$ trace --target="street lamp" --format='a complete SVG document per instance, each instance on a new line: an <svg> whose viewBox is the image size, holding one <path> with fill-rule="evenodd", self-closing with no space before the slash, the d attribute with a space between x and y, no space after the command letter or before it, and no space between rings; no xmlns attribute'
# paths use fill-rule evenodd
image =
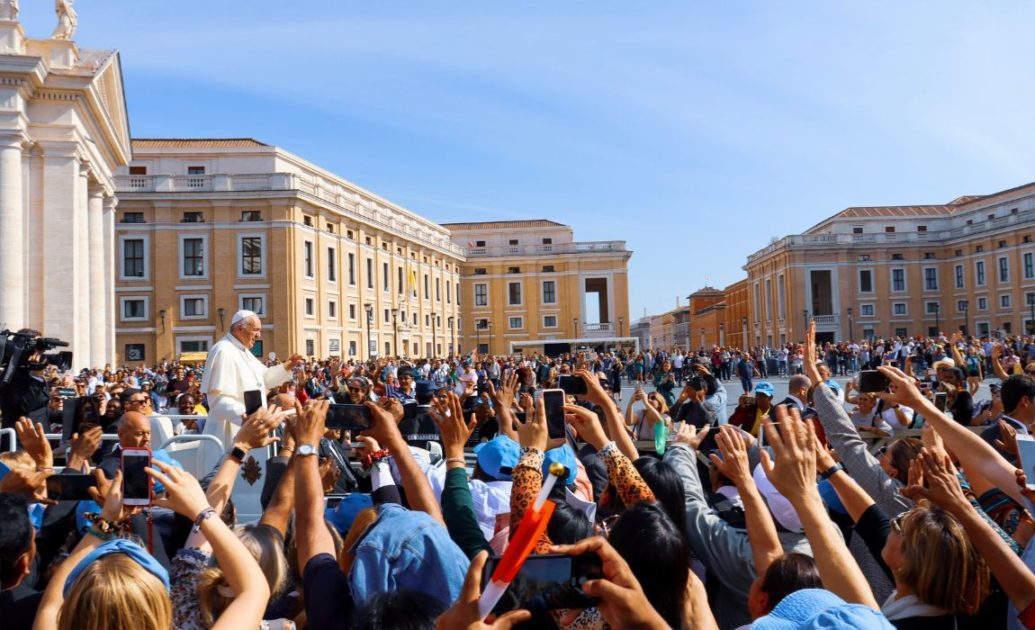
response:
<svg viewBox="0 0 1035 630"><path fill-rule="evenodd" d="M222 332L225 328L224 322L225 314L225 309L220 306L217 311L220 322L220 329Z"/></svg>
<svg viewBox="0 0 1035 630"><path fill-rule="evenodd" d="M619 329L618 336L621 337L623 333L624 328L623 327L624 322L624 318L623 316L619 316L618 321L619 319Z"/></svg>
<svg viewBox="0 0 1035 630"><path fill-rule="evenodd" d="M807 309L803 309L803 314L804 326L803 331L802 338L804 341L804 337L807 333L809 321L809 312Z"/></svg>
<svg viewBox="0 0 1035 630"><path fill-rule="evenodd" d="M483 326L483 322L487 322L487 320L476 320L475 324L476 336L476 354L480 354L481 350L480 345L480 331Z"/></svg>
<svg viewBox="0 0 1035 630"><path fill-rule="evenodd" d="M940 302L933 302L934 311L936 319L936 335L940 336L941 332L940 331Z"/></svg>
<svg viewBox="0 0 1035 630"><path fill-rule="evenodd" d="M853 311L852 307L847 307L847 313L849 322L848 327L848 340L851 341L853 336L853 321L852 314L853 316Z"/></svg>
<svg viewBox="0 0 1035 630"><path fill-rule="evenodd" d="M391 309L393 325L393 348L397 356L401 356L399 352L398 339L398 331L397 318L399 310L398 308Z"/></svg>
<svg viewBox="0 0 1035 630"><path fill-rule="evenodd" d="M1029 335L1035 333L1035 292L1030 292L1026 294L1027 296L1027 301L1031 311L1031 316L1026 328Z"/></svg>
<svg viewBox="0 0 1035 630"><path fill-rule="evenodd" d="M492 354L493 348L493 340L494 342L492 331L493 326L491 320L486 320L487 327L488 345L488 354Z"/></svg>
<svg viewBox="0 0 1035 630"><path fill-rule="evenodd" d="M742 345L745 351L747 351L748 345L748 330L747 317L743 317L742 322Z"/></svg>
<svg viewBox="0 0 1035 630"><path fill-rule="evenodd" d="M969 336L969 300L961 300L960 305L964 313L965 322L962 333L963 332L964 336Z"/></svg>
<svg viewBox="0 0 1035 630"><path fill-rule="evenodd" d="M578 322L578 318L574 316L573 320L574 330L574 337L577 339L579 335Z"/></svg>
<svg viewBox="0 0 1035 630"><path fill-rule="evenodd" d="M436 319L437 315L433 312L431 313L432 331L431 357L428 357L429 359L437 355L436 348Z"/></svg>
<svg viewBox="0 0 1035 630"><path fill-rule="evenodd" d="M367 355L368 359L371 358L372 353L371 344L371 333L373 321L373 305L367 302L364 306L367 316Z"/></svg>

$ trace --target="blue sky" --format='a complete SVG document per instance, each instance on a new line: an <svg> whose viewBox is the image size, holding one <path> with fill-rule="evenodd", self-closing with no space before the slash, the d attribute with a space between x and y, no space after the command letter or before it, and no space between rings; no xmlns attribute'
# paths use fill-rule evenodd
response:
<svg viewBox="0 0 1035 630"><path fill-rule="evenodd" d="M1033 180L1035 86L1030 80L1035 52L1035 4L942 2L567 2L307 1L86 0L78 3L80 46L120 49L132 129L135 136L247 136L277 144L436 221L549 218L572 225L578 240L624 239L634 254L630 263L630 305L634 316L666 310L706 282L718 288L742 278L745 257L778 236L799 232L846 206L945 202L960 195L987 193ZM51 1L22 0L22 17L29 37L46 37L54 25Z"/></svg>

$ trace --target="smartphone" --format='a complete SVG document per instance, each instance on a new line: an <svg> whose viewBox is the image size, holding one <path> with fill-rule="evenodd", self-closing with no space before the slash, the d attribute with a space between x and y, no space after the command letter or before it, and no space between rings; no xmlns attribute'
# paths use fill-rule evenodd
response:
<svg viewBox="0 0 1035 630"><path fill-rule="evenodd" d="M944 413L946 408L947 402L947 392L937 392L934 394L934 398L933 402L935 406L939 411Z"/></svg>
<svg viewBox="0 0 1035 630"><path fill-rule="evenodd" d="M325 423L326 428L357 430L364 430L370 428L371 424L371 418L370 411L365 405L347 404L330 404L328 410Z"/></svg>
<svg viewBox="0 0 1035 630"><path fill-rule="evenodd" d="M559 388L564 391L566 395L585 395L587 392L587 387L585 381L581 378L577 376L567 375L560 375L558 381Z"/></svg>
<svg viewBox="0 0 1035 630"><path fill-rule="evenodd" d="M92 500L88 490L92 487L96 487L97 483L93 475L80 473L65 473L67 474L55 475L46 480L47 495L49 499L80 501Z"/></svg>
<svg viewBox="0 0 1035 630"><path fill-rule="evenodd" d="M333 493L331 494L325 495L325 507L332 510L336 509L345 497L349 496L349 493L341 494Z"/></svg>
<svg viewBox="0 0 1035 630"><path fill-rule="evenodd" d="M250 390L244 392L245 414L246 416L250 416L261 408L262 408L262 395L260 390Z"/></svg>
<svg viewBox="0 0 1035 630"><path fill-rule="evenodd" d="M866 393L883 392L887 390L889 383L888 377L881 372L876 370L864 370L860 372L858 383L860 393Z"/></svg>
<svg viewBox="0 0 1035 630"><path fill-rule="evenodd" d="M124 448L122 452L121 462L123 477L123 504L133 506L146 506L151 504L151 479L143 468L151 466L151 450L139 448Z"/></svg>
<svg viewBox="0 0 1035 630"><path fill-rule="evenodd" d="M531 555L526 560L492 612L498 615L518 608L538 612L574 608L587 608L595 606L600 601L589 596L582 590L582 584L591 579L598 579L603 576L600 557L595 554L589 553L574 557L560 554ZM489 582L499 560L495 558L489 558L483 572L483 590Z"/></svg>
<svg viewBox="0 0 1035 630"><path fill-rule="evenodd" d="M566 393L561 389L547 389L542 392L546 416L548 435L550 439L563 438L566 434L565 429L564 406L566 402Z"/></svg>
<svg viewBox="0 0 1035 630"><path fill-rule="evenodd" d="M1027 489L1035 491L1035 436L1018 434L1016 440L1021 468L1024 470L1027 478Z"/></svg>

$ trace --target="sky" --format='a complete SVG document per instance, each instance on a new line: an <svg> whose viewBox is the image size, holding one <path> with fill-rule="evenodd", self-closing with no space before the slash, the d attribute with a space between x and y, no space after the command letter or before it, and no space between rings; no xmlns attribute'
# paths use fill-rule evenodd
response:
<svg viewBox="0 0 1035 630"><path fill-rule="evenodd" d="M78 45L120 50L132 134L136 137L251 137L281 147L437 222L547 218L572 226L577 240L625 240L628 248L631 316L663 312L706 284L721 288L744 277L745 258L777 237L800 232L847 206L944 203L960 195L989 193L1033 181L1035 83L1030 80L1035 60L1035 2L685 2L410 1L79 0ZM28 37L47 37L55 24L52 1L22 0L22 19Z"/></svg>

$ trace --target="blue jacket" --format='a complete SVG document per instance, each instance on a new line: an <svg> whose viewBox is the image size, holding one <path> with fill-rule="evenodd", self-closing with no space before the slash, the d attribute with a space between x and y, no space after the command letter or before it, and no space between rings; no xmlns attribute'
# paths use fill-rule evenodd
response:
<svg viewBox="0 0 1035 630"><path fill-rule="evenodd" d="M354 560L349 577L350 590L355 603L359 605L375 593L406 589L419 591L440 601L447 608L459 597L470 561L450 537L446 528L424 512L408 510L397 504L388 503L379 506L377 519L353 547Z"/></svg>

